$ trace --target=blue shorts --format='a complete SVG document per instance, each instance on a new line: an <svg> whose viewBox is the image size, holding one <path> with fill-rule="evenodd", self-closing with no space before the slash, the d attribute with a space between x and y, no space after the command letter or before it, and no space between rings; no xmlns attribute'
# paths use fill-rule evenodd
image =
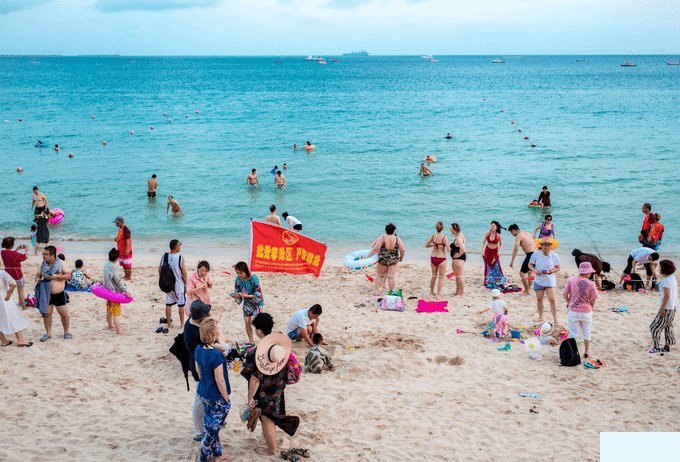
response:
<svg viewBox="0 0 680 462"><path fill-rule="evenodd" d="M292 341L296 341L300 339L299 335L298 334L298 330L296 329L292 331L291 330L288 334L288 336Z"/></svg>
<svg viewBox="0 0 680 462"><path fill-rule="evenodd" d="M539 291L544 290L550 288L554 288L551 286L543 286L535 282L534 281L533 286L534 291Z"/></svg>

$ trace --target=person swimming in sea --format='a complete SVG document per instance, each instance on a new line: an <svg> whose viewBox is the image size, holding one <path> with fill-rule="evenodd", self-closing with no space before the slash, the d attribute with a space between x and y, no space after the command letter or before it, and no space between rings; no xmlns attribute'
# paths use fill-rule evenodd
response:
<svg viewBox="0 0 680 462"><path fill-rule="evenodd" d="M285 189L286 187L286 179L285 177L280 170L278 170L274 179L274 187L277 189Z"/></svg>
<svg viewBox="0 0 680 462"><path fill-rule="evenodd" d="M167 215L170 208L172 208L172 212L173 216L183 215L184 213L179 203L174 199L172 195L171 195L169 196L168 197L168 201L166 205L166 215Z"/></svg>
<svg viewBox="0 0 680 462"><path fill-rule="evenodd" d="M437 160L436 156L432 155L427 155L423 160L423 162L437 162Z"/></svg>
<svg viewBox="0 0 680 462"><path fill-rule="evenodd" d="M309 152L315 150L315 145L311 144L311 142L310 141L306 141L306 143L304 147L303 145L303 149Z"/></svg>
<svg viewBox="0 0 680 462"><path fill-rule="evenodd" d="M447 133L446 137L445 135L445 139L452 139L452 137L450 133Z"/></svg>
<svg viewBox="0 0 680 462"><path fill-rule="evenodd" d="M435 174L423 163L421 163L420 166L419 176L424 176L422 177L433 175Z"/></svg>
<svg viewBox="0 0 680 462"><path fill-rule="evenodd" d="M257 188L259 185L259 179L257 175L257 171L254 167L249 175L248 174L245 181L249 188Z"/></svg>

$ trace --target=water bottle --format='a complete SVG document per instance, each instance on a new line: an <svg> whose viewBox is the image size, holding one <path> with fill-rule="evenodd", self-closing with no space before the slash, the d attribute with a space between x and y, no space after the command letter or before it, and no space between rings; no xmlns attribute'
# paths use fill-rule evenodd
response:
<svg viewBox="0 0 680 462"><path fill-rule="evenodd" d="M240 361L237 357L234 361L234 372L237 373L239 372Z"/></svg>

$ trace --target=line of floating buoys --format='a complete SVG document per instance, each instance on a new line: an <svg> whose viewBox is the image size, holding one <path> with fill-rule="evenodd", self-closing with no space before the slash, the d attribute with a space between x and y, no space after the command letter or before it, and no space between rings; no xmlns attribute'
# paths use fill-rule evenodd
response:
<svg viewBox="0 0 680 462"><path fill-rule="evenodd" d="M97 116L93 115L92 114L91 119L95 120L93 119L96 119L96 117Z"/></svg>
<svg viewBox="0 0 680 462"><path fill-rule="evenodd" d="M74 158L74 154L75 153L71 152L68 157L70 158Z"/></svg>
<svg viewBox="0 0 680 462"><path fill-rule="evenodd" d="M154 130L156 128L153 126L154 125L150 126L150 130Z"/></svg>

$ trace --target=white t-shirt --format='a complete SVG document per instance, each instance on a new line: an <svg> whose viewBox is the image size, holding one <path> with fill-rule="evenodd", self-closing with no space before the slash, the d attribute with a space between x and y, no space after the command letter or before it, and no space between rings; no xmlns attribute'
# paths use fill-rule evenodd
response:
<svg viewBox="0 0 680 462"><path fill-rule="evenodd" d="M551 251L547 256L543 254L541 250L534 252L530 258L530 263L533 264L537 271L535 278L535 283L543 287L556 287L556 276L553 274L542 274L539 272L553 270L556 266L560 265L560 261L558 255L554 252Z"/></svg>
<svg viewBox="0 0 680 462"><path fill-rule="evenodd" d="M637 262L642 264L647 263L651 254L656 252L656 250L649 248L645 247L641 247L632 250L630 254L633 258Z"/></svg>
<svg viewBox="0 0 680 462"><path fill-rule="evenodd" d="M660 306L662 302L664 297L665 292L665 288L670 288L670 295L668 303L665 308L668 310L674 310L678 306L678 302L677 281L674 275L669 275L661 281L660 286L661 298L660 296L659 304Z"/></svg>
<svg viewBox="0 0 680 462"><path fill-rule="evenodd" d="M288 215L286 219L292 226L301 225L302 223L296 218L294 216Z"/></svg>
<svg viewBox="0 0 680 462"><path fill-rule="evenodd" d="M505 301L498 299L494 300L488 304L488 307L492 309L494 315L503 314L505 309L507 305L506 305Z"/></svg>
<svg viewBox="0 0 680 462"><path fill-rule="evenodd" d="M312 321L309 317L308 313L310 308L303 308L305 309L298 310L291 318L288 324L288 333L296 330L299 328L305 328L310 325Z"/></svg>

